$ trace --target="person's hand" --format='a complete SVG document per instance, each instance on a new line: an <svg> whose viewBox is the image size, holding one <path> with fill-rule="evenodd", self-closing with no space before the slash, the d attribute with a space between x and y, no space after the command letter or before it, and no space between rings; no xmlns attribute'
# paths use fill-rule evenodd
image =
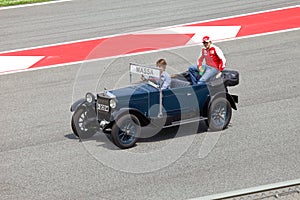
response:
<svg viewBox="0 0 300 200"><path fill-rule="evenodd" d="M199 75L202 76L205 70L205 67L204 66L200 66L199 69Z"/></svg>
<svg viewBox="0 0 300 200"><path fill-rule="evenodd" d="M216 76L216 78L220 78L222 74L222 72L219 72Z"/></svg>
<svg viewBox="0 0 300 200"><path fill-rule="evenodd" d="M147 80L146 79L143 74L141 77L142 82L143 81Z"/></svg>

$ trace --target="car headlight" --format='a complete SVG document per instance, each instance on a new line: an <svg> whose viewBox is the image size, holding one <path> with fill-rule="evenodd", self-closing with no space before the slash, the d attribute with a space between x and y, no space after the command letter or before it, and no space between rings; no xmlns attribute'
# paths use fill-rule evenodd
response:
<svg viewBox="0 0 300 200"><path fill-rule="evenodd" d="M110 107L112 108L116 108L116 100L115 99L111 99L110 102Z"/></svg>
<svg viewBox="0 0 300 200"><path fill-rule="evenodd" d="M95 99L94 95L90 93L87 93L86 96L86 100L88 103L92 103Z"/></svg>

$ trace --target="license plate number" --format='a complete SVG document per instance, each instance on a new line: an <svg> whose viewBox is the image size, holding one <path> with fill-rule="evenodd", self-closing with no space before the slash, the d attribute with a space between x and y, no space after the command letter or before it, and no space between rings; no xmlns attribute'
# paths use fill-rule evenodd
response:
<svg viewBox="0 0 300 200"><path fill-rule="evenodd" d="M98 110L105 111L105 112L109 112L109 106L102 104L98 104Z"/></svg>

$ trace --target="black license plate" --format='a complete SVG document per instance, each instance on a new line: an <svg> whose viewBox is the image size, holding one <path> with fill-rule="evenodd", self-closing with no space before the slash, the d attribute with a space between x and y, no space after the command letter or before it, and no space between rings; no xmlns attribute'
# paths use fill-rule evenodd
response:
<svg viewBox="0 0 300 200"><path fill-rule="evenodd" d="M97 104L97 106L98 110L102 111L109 112L109 106L102 104Z"/></svg>

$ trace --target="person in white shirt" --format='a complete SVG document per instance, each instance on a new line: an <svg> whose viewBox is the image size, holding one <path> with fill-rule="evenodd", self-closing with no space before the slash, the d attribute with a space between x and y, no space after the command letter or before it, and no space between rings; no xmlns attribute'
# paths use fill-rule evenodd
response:
<svg viewBox="0 0 300 200"><path fill-rule="evenodd" d="M167 64L166 60L164 59L160 59L156 62L156 66L160 69L161 73L161 79L160 81L156 78L144 76L142 75L141 79L144 81L145 80L155 81L156 83L160 84L161 88L164 89L169 89L170 87L171 82L171 78L168 72L166 72Z"/></svg>
<svg viewBox="0 0 300 200"><path fill-rule="evenodd" d="M156 66L160 68L161 72L161 88L163 89L167 89L169 88L171 83L171 79L170 75L166 71L167 63L165 59L160 59L156 62Z"/></svg>

